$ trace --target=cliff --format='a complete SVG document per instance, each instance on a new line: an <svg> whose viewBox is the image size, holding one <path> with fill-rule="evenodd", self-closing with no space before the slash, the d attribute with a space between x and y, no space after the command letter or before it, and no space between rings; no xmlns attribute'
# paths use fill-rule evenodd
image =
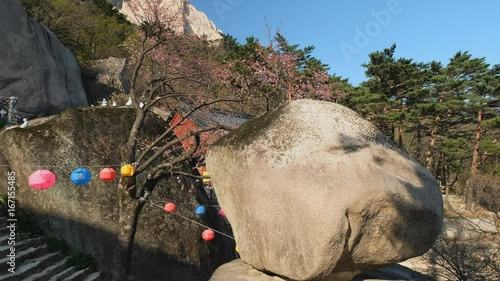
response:
<svg viewBox="0 0 500 281"><path fill-rule="evenodd" d="M192 4L185 0L114 0L107 0L121 11L123 14L127 15L128 20L134 23L137 23L143 21L146 14L152 11L161 11L164 20L175 21L175 22L171 28L177 32L186 34L187 35L194 35L200 38L204 38L210 41L222 39L220 31L218 30L213 22L209 20L206 14L196 9Z"/></svg>

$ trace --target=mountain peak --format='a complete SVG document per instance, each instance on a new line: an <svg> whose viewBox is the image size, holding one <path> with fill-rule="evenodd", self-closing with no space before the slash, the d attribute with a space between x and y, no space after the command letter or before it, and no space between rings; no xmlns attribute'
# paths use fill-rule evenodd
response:
<svg viewBox="0 0 500 281"><path fill-rule="evenodd" d="M210 41L222 39L222 35L213 22L209 20L205 13L198 10L187 0L106 0L120 10L120 12L126 15L128 20L134 23L138 23L146 20L152 13L157 12L161 19L177 32L189 35L193 35Z"/></svg>

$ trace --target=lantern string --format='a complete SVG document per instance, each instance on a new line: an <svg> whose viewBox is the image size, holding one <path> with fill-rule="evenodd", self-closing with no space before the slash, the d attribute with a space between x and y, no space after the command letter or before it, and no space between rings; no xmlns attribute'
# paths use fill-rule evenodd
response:
<svg viewBox="0 0 500 281"><path fill-rule="evenodd" d="M216 208L221 206L219 205L213 205L201 204L185 203L174 203L177 205L181 205L198 206L212 207ZM166 203L173 202L175 201L169 200L165 201L157 201L160 203Z"/></svg>
<svg viewBox="0 0 500 281"><path fill-rule="evenodd" d="M201 226L205 228L213 230L213 231L231 239L235 240L235 238L229 235L214 229L210 227L200 223L196 221L181 215L175 212L169 212L169 213L177 216L187 220L191 222ZM163 210L163 207L159 205L154 203L151 200L151 206L159 208Z"/></svg>
<svg viewBox="0 0 500 281"><path fill-rule="evenodd" d="M91 168L95 167L96 168L117 167L121 167L123 165L0 165L0 167L12 167L12 166L16 167L20 166L25 167L47 168L72 168L76 167Z"/></svg>

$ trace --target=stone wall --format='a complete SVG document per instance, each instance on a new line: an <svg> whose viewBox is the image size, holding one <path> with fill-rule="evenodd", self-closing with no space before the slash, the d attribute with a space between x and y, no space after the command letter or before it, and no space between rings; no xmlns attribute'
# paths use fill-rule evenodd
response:
<svg viewBox="0 0 500 281"><path fill-rule="evenodd" d="M15 127L0 131L0 153L16 174L17 189L16 196L22 209L28 211L32 217L48 234L65 240L72 249L90 254L96 258L100 270L109 271L116 260L115 253L117 246L116 234L118 230L117 181L106 183L97 178L100 167L89 167L93 177L89 184L82 186L75 186L69 181L70 172L82 165L104 165L120 163L118 149L125 141L134 117L134 109L93 107L82 109L72 109L55 116L30 121L30 127L26 129ZM161 209L147 205L143 210L139 223L133 257L133 274L140 277L136 280L207 280L216 267L234 257L234 242L219 235L210 244L201 239L203 228L187 220L167 214ZM179 214L219 230L229 231L216 211L210 208L207 215L199 218L194 215L196 204L209 202L199 185L175 181L163 182L156 188L152 201L161 204L167 201L177 202ZM47 168L56 174L57 184L48 190L36 190L29 187L27 181L30 174L41 168ZM143 131L143 136L153 136L165 128L162 120L150 117ZM0 167L0 175L6 175L7 169ZM0 193L5 193L6 185L0 185Z"/></svg>

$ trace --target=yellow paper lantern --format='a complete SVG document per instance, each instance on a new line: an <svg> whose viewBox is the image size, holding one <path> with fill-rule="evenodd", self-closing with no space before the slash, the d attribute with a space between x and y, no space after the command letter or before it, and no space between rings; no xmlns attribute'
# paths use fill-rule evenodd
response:
<svg viewBox="0 0 500 281"><path fill-rule="evenodd" d="M203 171L202 175L204 178L202 179L203 184L211 184L211 178L210 180L209 176L208 171L204 170L206 171ZM209 178L206 178L204 177L208 177Z"/></svg>
<svg viewBox="0 0 500 281"><path fill-rule="evenodd" d="M135 171L135 169L132 165L128 164L124 165L123 165L120 170L122 176L126 176L129 177L133 175Z"/></svg>

